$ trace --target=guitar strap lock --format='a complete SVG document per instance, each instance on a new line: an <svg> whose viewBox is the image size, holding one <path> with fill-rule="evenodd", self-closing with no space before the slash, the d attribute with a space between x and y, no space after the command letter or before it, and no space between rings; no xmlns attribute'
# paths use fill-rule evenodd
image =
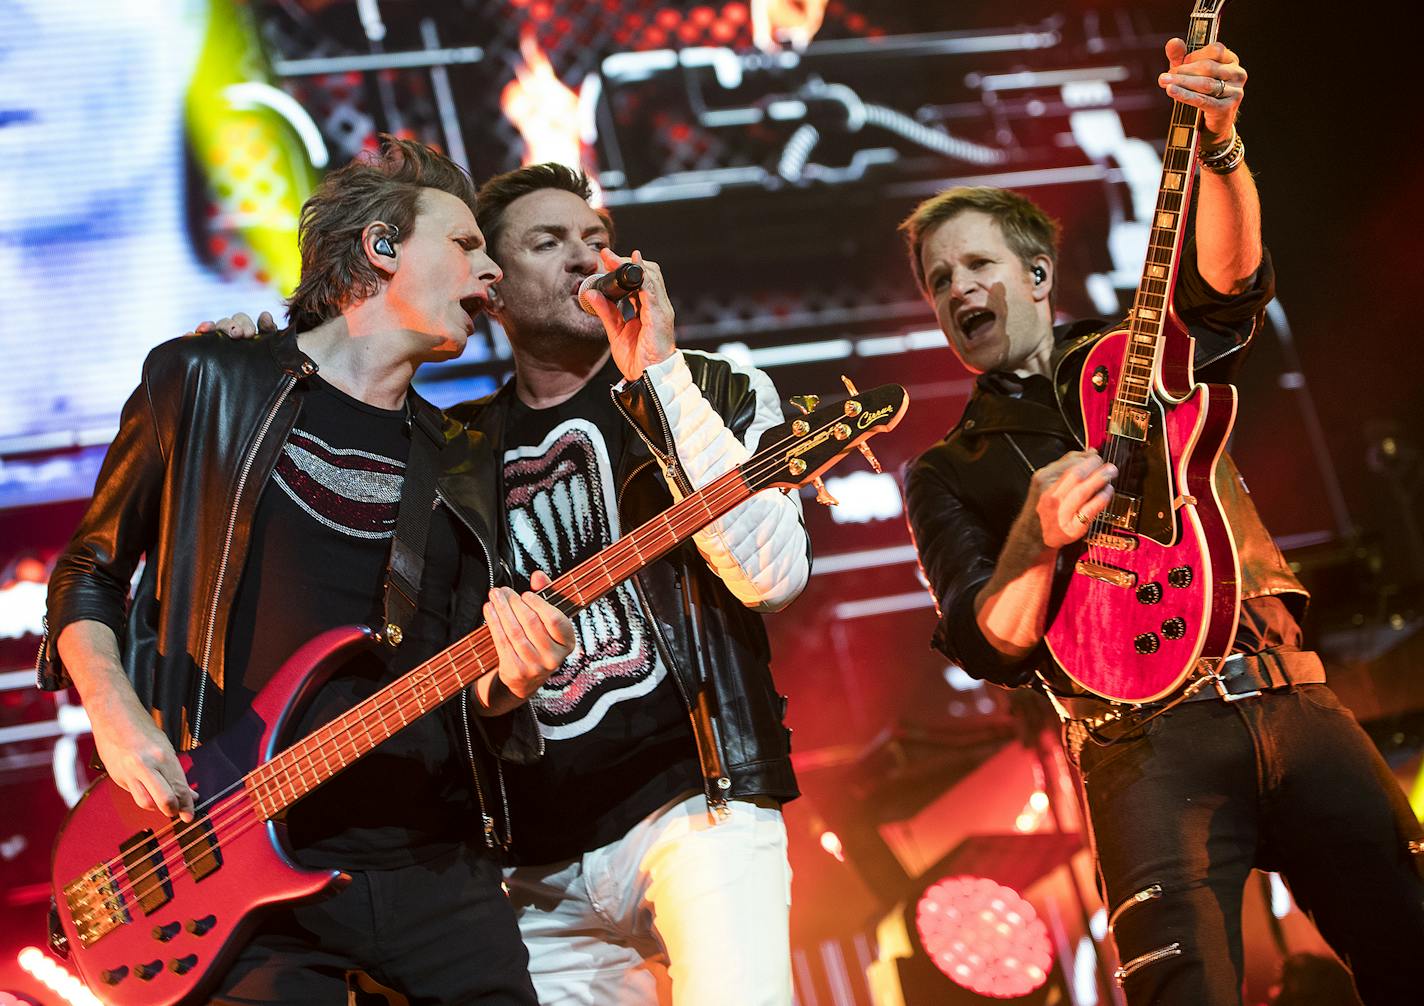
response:
<svg viewBox="0 0 1424 1006"><path fill-rule="evenodd" d="M386 624L384 634L384 640L391 648L395 648L399 646L403 639L403 631L400 625L391 622Z"/></svg>

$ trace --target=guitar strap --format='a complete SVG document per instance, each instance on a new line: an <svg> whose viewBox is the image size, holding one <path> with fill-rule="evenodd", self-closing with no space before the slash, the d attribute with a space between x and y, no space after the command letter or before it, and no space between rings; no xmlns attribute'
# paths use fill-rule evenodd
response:
<svg viewBox="0 0 1424 1006"><path fill-rule="evenodd" d="M425 553L431 516L435 502L435 481L438 449L435 437L423 424L411 405L412 392L407 399L407 409L413 411L409 424L411 441L389 560L384 599L385 641L393 647L400 644L404 631L413 624L423 575Z"/></svg>

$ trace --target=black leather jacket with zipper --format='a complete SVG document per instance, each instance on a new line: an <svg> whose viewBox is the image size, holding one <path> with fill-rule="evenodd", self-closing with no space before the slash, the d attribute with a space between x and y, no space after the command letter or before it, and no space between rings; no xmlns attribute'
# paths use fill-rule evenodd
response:
<svg viewBox="0 0 1424 1006"><path fill-rule="evenodd" d="M931 643L973 676L1007 686L1028 684L1036 673L1061 695L1080 692L1056 667L1042 644L1018 663L1006 663L978 626L973 600L992 575L1002 546L1026 496L1032 471L1081 446L1076 403L1080 353L1112 326L1101 320L1086 320L1055 328L1053 393L1056 409L1019 394L1014 375L981 375L960 419L945 437L910 464L906 480L907 517L923 572L936 605L938 620ZM1194 244L1189 240L1184 250L1174 304L1179 316L1195 337L1196 381L1226 383L1234 374L1272 296L1274 275L1267 255L1251 288L1236 296L1222 296L1208 287L1196 269ZM1280 596L1296 619L1302 615L1308 596L1289 568L1264 525L1229 454L1216 471L1216 487L1236 541L1241 569L1242 598Z"/></svg>
<svg viewBox="0 0 1424 1006"><path fill-rule="evenodd" d="M45 639L38 658L39 687L56 690L69 684L54 642L66 625L88 618L109 626L119 639L124 665L139 697L180 752L206 741L222 725L227 623L246 557L252 520L260 496L301 409L309 378L318 369L289 333L258 341L233 341L216 335L175 340L155 348L145 361L140 384L124 407L118 432L106 456L91 503L51 576ZM438 453L437 498L469 532L469 547L483 552L478 562L462 562L451 609L451 640L406 639L403 645L435 652L480 623L483 600L501 567L491 528L496 528L495 464L487 444L411 392L413 429L435 441ZM475 718L513 757L535 735L532 714L525 707L493 723ZM478 756L466 733L466 748L479 787ZM493 785L478 790L486 806L495 796ZM130 601L130 583L142 559L143 569Z"/></svg>
<svg viewBox="0 0 1424 1006"><path fill-rule="evenodd" d="M800 795L790 760L790 730L783 724L788 700L777 692L771 673L768 640L761 617L734 596L689 541L633 576L634 591L655 630L655 642L672 672L689 715L700 758L704 791L714 805L733 797L765 797L784 802ZM622 456L612 459L621 527L631 528L659 514L675 502L658 460L676 462L677 453L667 419L654 390L642 378L613 393L615 403L640 435L626 438ZM745 374L718 357L687 352L685 358L698 391L735 436L744 441L758 409L756 393ZM503 435L514 393L513 381L491 396L446 410L503 450Z"/></svg>

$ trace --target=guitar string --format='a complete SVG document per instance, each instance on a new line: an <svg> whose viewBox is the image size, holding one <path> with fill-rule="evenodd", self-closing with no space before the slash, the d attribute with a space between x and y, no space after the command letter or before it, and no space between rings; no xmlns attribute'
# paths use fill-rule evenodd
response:
<svg viewBox="0 0 1424 1006"><path fill-rule="evenodd" d="M1183 127L1192 130L1190 141L1184 145L1169 142L1164 159L1164 172L1174 171L1184 175L1192 168L1191 159L1200 124L1200 112L1175 100L1170 125L1172 129ZM1174 195L1163 185L1154 213L1171 212L1174 218L1174 234L1171 242L1160 246L1149 237L1148 264L1163 264L1151 262L1155 251L1172 251L1177 247L1183 227L1182 214L1187 205L1186 192ZM1110 504L1090 522L1086 552L1089 560L1100 565L1110 565L1109 546L1095 544L1092 538L1100 536L1105 540L1111 535L1114 525L1108 516ZM1104 460L1123 470L1122 462L1130 456L1131 450L1122 437L1108 433ZM1131 376L1131 367L1143 365L1133 362L1137 317L1136 311L1128 328L1128 341L1124 351L1119 380L1119 387L1126 376ZM1161 334L1155 337L1152 358L1147 364L1146 386L1143 393L1147 405L1152 401L1154 380L1160 365L1158 358ZM1165 304L1170 297L1172 284L1165 278L1160 281L1164 289L1160 294L1153 290L1154 278L1144 275L1141 287ZM1162 323L1164 308L1157 308L1159 329ZM1169 198L1177 201L1174 209L1165 205ZM1110 423L1117 404L1116 400L1109 410ZM1184 116L1191 121L1179 121ZM1153 234L1160 229L1154 226Z"/></svg>
<svg viewBox="0 0 1424 1006"><path fill-rule="evenodd" d="M788 435L769 447L763 446L755 457L719 477L672 508L646 522L634 531L583 563L539 593L551 592L552 597L544 597L567 615L571 615L585 605L561 596L563 590L555 592L554 588L561 585L574 589L583 597L588 586L596 588L610 579L606 569L611 553L623 551L642 558L637 546L637 539L642 531L663 523L674 536L667 551L741 503L733 497L745 491L747 499L761 490L746 492L750 483L766 477L785 464L785 458L776 456L785 446L810 439L814 434L810 431L803 435ZM338 748L354 741L354 731L359 727L366 730L368 742L370 737L369 725L365 723L365 715L353 716L358 706L292 746L230 785L198 809L213 808L203 819L214 834L236 821L237 825L225 838L230 841L270 819L257 817L241 820L247 809L240 806L242 796L250 797L255 809L260 811L261 798L253 791L258 787L270 787L284 776L301 772L300 759L311 758L311 768L317 768L314 753L307 751L293 756L299 748L324 746L336 743ZM454 679L457 683L464 668L457 666L451 650L461 648L475 656L475 665L482 668L491 655L496 656L492 639L472 639L483 632L488 636L488 628L482 626L451 647L427 661L366 701L378 705L391 702L401 715L402 723L389 736L408 725L404 707L409 698L416 698L417 718L426 713L414 691L422 679L433 679L437 671L422 672L424 667L444 658L455 672ZM207 840L206 829L199 826L196 837L184 844L175 826L168 826L168 837L157 842L153 849L143 853L146 860L160 859L147 872L134 877L124 873L125 881L115 882L115 890L139 901L135 891L139 884L146 884L166 869L178 869L190 850ZM701 510L712 515L709 519L695 507L687 507L685 516L675 522L668 519L668 514L681 508L681 504L701 497ZM113 872L124 860L121 854L81 874L81 878L101 868L117 880ZM838 454L843 454L875 432L879 432L882 425L866 427L867 437L847 438ZM312 743L322 732L349 718L351 722L334 732L319 745ZM842 411L813 432L819 434L831 429L847 417ZM287 779L276 787L279 797L284 785L295 793L302 780ZM285 760L298 763L276 770L270 768ZM290 803L307 795L310 789L298 796L294 796ZM590 577L596 568L601 568L601 576ZM604 592L613 588L621 580L604 587ZM176 842L178 856L170 861ZM184 827L184 833L195 827L192 823ZM349 735L337 742L337 735L341 733ZM233 794L239 787L243 787L244 793ZM485 652L481 654L478 649L486 643ZM454 698L452 694L436 705ZM71 915L77 922L82 916ZM720 514L714 512L725 505ZM249 779L254 785L248 788ZM338 772L348 766L342 765Z"/></svg>

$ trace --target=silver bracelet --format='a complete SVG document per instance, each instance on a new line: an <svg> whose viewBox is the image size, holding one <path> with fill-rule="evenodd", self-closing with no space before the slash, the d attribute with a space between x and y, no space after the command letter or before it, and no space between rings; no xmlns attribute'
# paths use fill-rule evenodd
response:
<svg viewBox="0 0 1424 1006"><path fill-rule="evenodd" d="M1244 142L1233 126L1233 140L1222 148L1209 154L1198 154L1198 159L1203 169L1219 175L1229 174L1241 166L1244 161L1245 153Z"/></svg>

